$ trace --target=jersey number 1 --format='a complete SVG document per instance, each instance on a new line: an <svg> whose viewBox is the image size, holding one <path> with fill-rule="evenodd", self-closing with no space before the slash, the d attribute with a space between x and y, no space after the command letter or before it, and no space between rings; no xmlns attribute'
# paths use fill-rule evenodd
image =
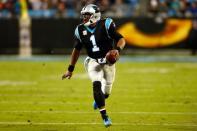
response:
<svg viewBox="0 0 197 131"><path fill-rule="evenodd" d="M92 51L95 52L100 50L98 46L96 44L95 36L93 35L91 35L90 40L91 41L93 46Z"/></svg>

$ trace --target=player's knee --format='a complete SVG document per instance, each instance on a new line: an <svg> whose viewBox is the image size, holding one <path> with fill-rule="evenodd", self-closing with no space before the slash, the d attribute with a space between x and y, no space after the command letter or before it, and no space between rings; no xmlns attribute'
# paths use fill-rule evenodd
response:
<svg viewBox="0 0 197 131"><path fill-rule="evenodd" d="M109 96L109 94L105 94L105 98L106 100Z"/></svg>
<svg viewBox="0 0 197 131"><path fill-rule="evenodd" d="M93 83L93 87L94 93L97 93L101 91L101 82L99 81L94 81Z"/></svg>
<svg viewBox="0 0 197 131"><path fill-rule="evenodd" d="M108 98L111 93L113 83L111 82L106 82L105 89L105 96L106 94L105 98Z"/></svg>
<svg viewBox="0 0 197 131"><path fill-rule="evenodd" d="M106 86L107 88L111 88L113 84L113 82L106 82Z"/></svg>

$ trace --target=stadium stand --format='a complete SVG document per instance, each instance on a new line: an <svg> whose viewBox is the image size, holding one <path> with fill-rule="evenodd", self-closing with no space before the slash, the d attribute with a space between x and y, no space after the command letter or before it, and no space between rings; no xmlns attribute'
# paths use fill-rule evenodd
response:
<svg viewBox="0 0 197 131"><path fill-rule="evenodd" d="M84 1L72 0L27 0L28 5L29 15L34 18L38 18L42 17L47 18L62 18L60 17L67 18L75 18L79 17L79 13L81 8L86 4L93 3L99 5L103 14L105 15L117 17L128 17L134 15L138 9L139 5L139 1L137 0L88 0ZM20 14L20 4L19 0L3 0L1 1L0 2L0 17L8 18L13 17L18 17ZM118 6L119 8L116 7Z"/></svg>
<svg viewBox="0 0 197 131"><path fill-rule="evenodd" d="M19 43L21 43L21 38L30 39L33 52L56 53L60 53L60 49L69 49L72 47L69 43L73 43L73 34L67 30L73 31L79 21L81 8L85 5L90 3L97 4L100 8L103 17L112 17L116 23L117 28L125 35L129 34L127 38L127 44L132 48L177 48L186 49L191 48L195 53L197 48L193 41L196 39L196 26L195 26L197 15L197 0L80 0L8 0L0 0L0 14L1 40L3 44L0 49L0 54L7 53L14 53L18 52ZM20 13L24 10L22 2L23 1L27 7L29 16L28 18L31 23L27 27L24 20L20 20L21 14L28 14L26 13ZM22 31L22 27L29 31L29 37ZM42 52L38 50L42 48ZM170 19L172 18L179 18L177 19ZM14 29L15 33L12 33ZM20 35L24 33L24 36ZM129 35L134 33L135 35ZM48 36L44 35L47 33ZM25 9L27 13L26 7Z"/></svg>
<svg viewBox="0 0 197 131"><path fill-rule="evenodd" d="M84 0L80 1L76 0L27 0L28 5L29 15L34 18L38 18L42 17L47 18L75 18L79 17L79 13L82 6L86 4L93 3L99 5L101 10L104 15L114 17L126 17L143 15L152 16L159 15L165 17L196 17L197 15L197 0ZM19 0L1 0L0 3L0 17L3 18L18 17L20 14L20 4ZM141 9L142 10L145 9L142 13Z"/></svg>
<svg viewBox="0 0 197 131"><path fill-rule="evenodd" d="M148 9L149 10L149 14L154 15L160 15L165 17L169 16L170 17L196 17L197 15L197 1L195 0L149 0Z"/></svg>

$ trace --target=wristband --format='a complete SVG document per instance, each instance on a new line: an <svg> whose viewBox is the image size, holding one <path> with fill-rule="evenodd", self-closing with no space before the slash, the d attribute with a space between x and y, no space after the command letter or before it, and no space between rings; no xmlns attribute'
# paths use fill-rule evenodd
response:
<svg viewBox="0 0 197 131"><path fill-rule="evenodd" d="M75 67L74 65L69 65L68 70L69 72L73 72Z"/></svg>
<svg viewBox="0 0 197 131"><path fill-rule="evenodd" d="M117 50L118 50L119 54L122 49L119 47L114 48Z"/></svg>

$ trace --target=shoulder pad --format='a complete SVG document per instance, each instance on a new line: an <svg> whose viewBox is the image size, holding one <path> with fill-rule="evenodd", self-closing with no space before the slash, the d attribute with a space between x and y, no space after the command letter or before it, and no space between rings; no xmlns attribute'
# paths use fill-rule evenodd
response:
<svg viewBox="0 0 197 131"><path fill-rule="evenodd" d="M78 25L75 29L74 36L75 34L76 38L80 40L81 43L81 39L79 33L79 29L77 28L81 25Z"/></svg>
<svg viewBox="0 0 197 131"><path fill-rule="evenodd" d="M111 24L113 21L111 18L106 18L105 21L105 26L108 31Z"/></svg>

